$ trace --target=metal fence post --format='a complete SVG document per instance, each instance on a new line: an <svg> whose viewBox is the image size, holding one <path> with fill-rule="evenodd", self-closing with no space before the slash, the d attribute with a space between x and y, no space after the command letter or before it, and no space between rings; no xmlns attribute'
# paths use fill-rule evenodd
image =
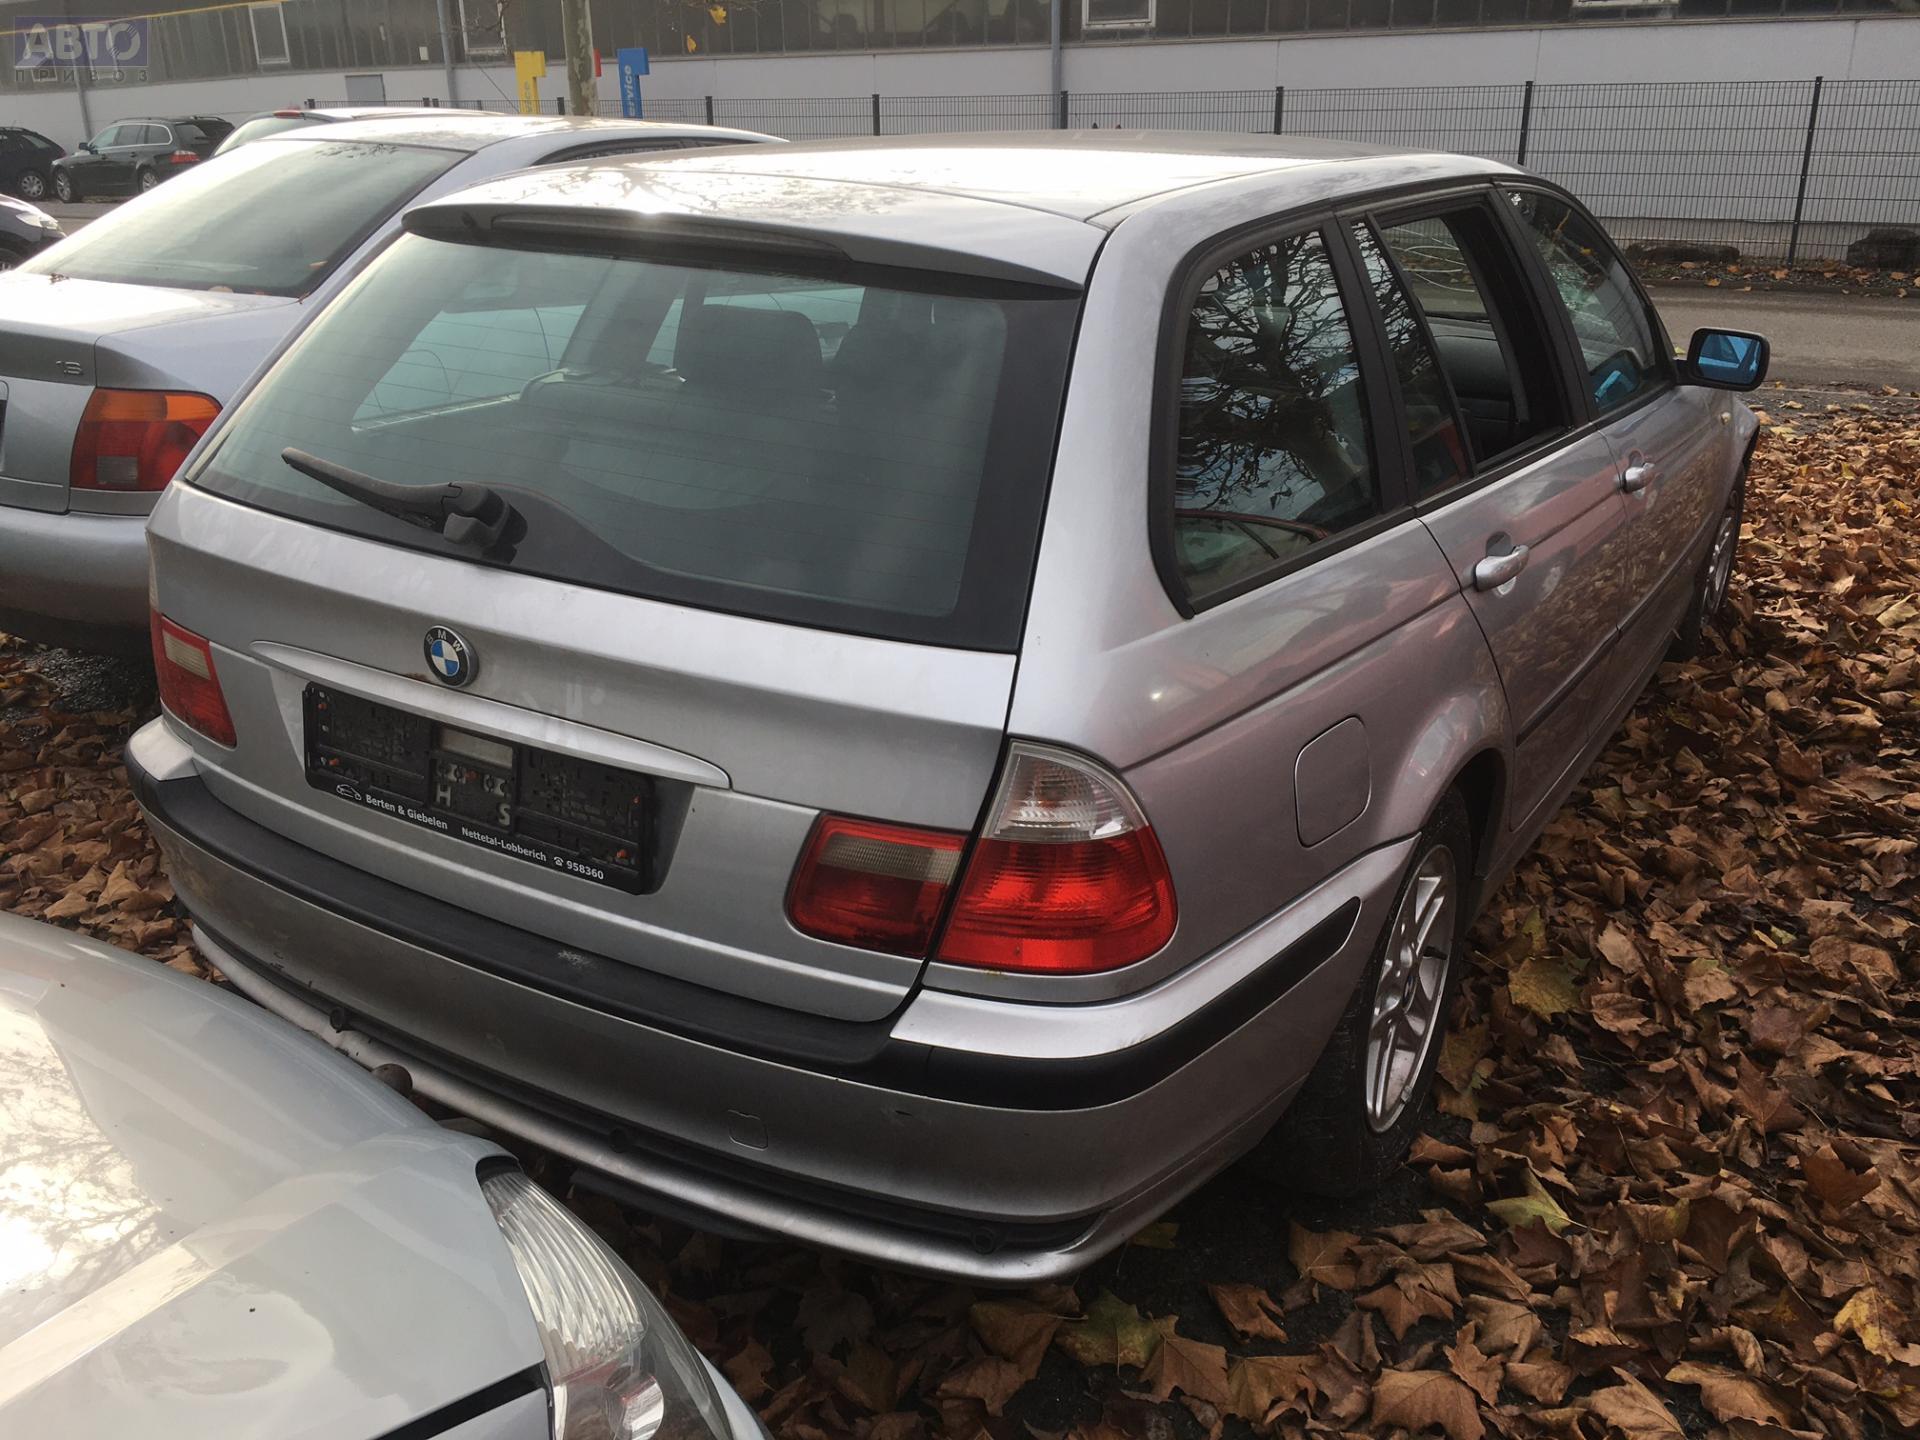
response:
<svg viewBox="0 0 1920 1440"><path fill-rule="evenodd" d="M1069 94L1067 90L1063 89L1058 94L1058 109L1055 128L1064 130L1068 128Z"/></svg>
<svg viewBox="0 0 1920 1440"><path fill-rule="evenodd" d="M1786 260L1787 267L1791 268L1795 263L1801 232L1824 76L1816 76L1811 94L1806 133Z"/></svg>
<svg viewBox="0 0 1920 1440"><path fill-rule="evenodd" d="M1274 94L1273 123L1273 134L1278 135L1284 133L1284 104L1285 86L1276 86Z"/></svg>
<svg viewBox="0 0 1920 1440"><path fill-rule="evenodd" d="M1516 164L1524 165L1526 161L1529 139L1535 84L1534 80L1528 79L1524 85L1516 160Z"/></svg>
<svg viewBox="0 0 1920 1440"><path fill-rule="evenodd" d="M715 122L714 97L709 93L705 98L705 123L709 126L713 126Z"/></svg>
<svg viewBox="0 0 1920 1440"><path fill-rule="evenodd" d="M873 93L871 97L872 133L876 137L882 134L881 109L881 97L879 93Z"/></svg>

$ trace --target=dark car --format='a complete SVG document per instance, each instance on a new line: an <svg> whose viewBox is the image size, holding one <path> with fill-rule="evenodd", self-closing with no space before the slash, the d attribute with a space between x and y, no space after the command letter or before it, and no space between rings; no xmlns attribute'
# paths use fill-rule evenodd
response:
<svg viewBox="0 0 1920 1440"><path fill-rule="evenodd" d="M54 191L62 203L92 197L125 195L149 190L166 178L211 156L233 127L228 121L208 116L162 118L145 117L122 120L106 127L72 154L53 161L51 168Z"/></svg>
<svg viewBox="0 0 1920 1440"><path fill-rule="evenodd" d="M42 134L22 127L0 126L0 188L23 199L37 201L47 195L52 183L52 165L65 153L60 146Z"/></svg>
<svg viewBox="0 0 1920 1440"><path fill-rule="evenodd" d="M7 269L64 237L57 220L32 204L0 196L0 269Z"/></svg>

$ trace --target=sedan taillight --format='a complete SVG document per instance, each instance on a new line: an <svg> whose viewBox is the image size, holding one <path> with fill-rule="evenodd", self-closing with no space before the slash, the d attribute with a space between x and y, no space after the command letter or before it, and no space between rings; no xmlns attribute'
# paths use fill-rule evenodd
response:
<svg viewBox="0 0 1920 1440"><path fill-rule="evenodd" d="M93 391L83 413L71 452L70 481L72 488L101 491L158 491L166 486L188 453L218 415L220 405L208 396L191 393L100 388Z"/></svg>
<svg viewBox="0 0 1920 1440"><path fill-rule="evenodd" d="M150 635L159 696L162 705L171 715L206 737L228 748L236 744L236 731L223 694L208 640L168 619L156 609L150 609Z"/></svg>

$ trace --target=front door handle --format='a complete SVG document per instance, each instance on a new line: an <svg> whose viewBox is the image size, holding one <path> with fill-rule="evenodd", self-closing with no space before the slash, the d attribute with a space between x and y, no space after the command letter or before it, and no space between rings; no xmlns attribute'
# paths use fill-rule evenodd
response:
<svg viewBox="0 0 1920 1440"><path fill-rule="evenodd" d="M1624 493L1638 493L1659 476L1656 466L1650 461L1636 459L1623 470L1620 479L1620 488Z"/></svg>
<svg viewBox="0 0 1920 1440"><path fill-rule="evenodd" d="M1487 556L1476 563L1473 570L1473 581L1476 589L1483 591L1497 590L1517 577L1525 569L1530 548L1524 545L1516 545L1505 553Z"/></svg>

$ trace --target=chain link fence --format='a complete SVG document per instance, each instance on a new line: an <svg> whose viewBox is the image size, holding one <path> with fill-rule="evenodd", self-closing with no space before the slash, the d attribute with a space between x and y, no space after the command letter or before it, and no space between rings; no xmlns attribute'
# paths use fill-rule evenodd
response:
<svg viewBox="0 0 1920 1440"><path fill-rule="evenodd" d="M1018 130L1114 128L1281 134L1458 152L1523 165L1579 194L1624 244L1654 247L1670 257L1784 263L1866 256L1862 263L1920 270L1920 80L1826 82L1815 80L1386 87L1310 87L1182 92L1072 92L1007 95L645 99L645 118L757 130L791 139ZM1913 237L1857 245L1875 230L1912 231ZM618 113L617 102L602 102L602 113Z"/></svg>

